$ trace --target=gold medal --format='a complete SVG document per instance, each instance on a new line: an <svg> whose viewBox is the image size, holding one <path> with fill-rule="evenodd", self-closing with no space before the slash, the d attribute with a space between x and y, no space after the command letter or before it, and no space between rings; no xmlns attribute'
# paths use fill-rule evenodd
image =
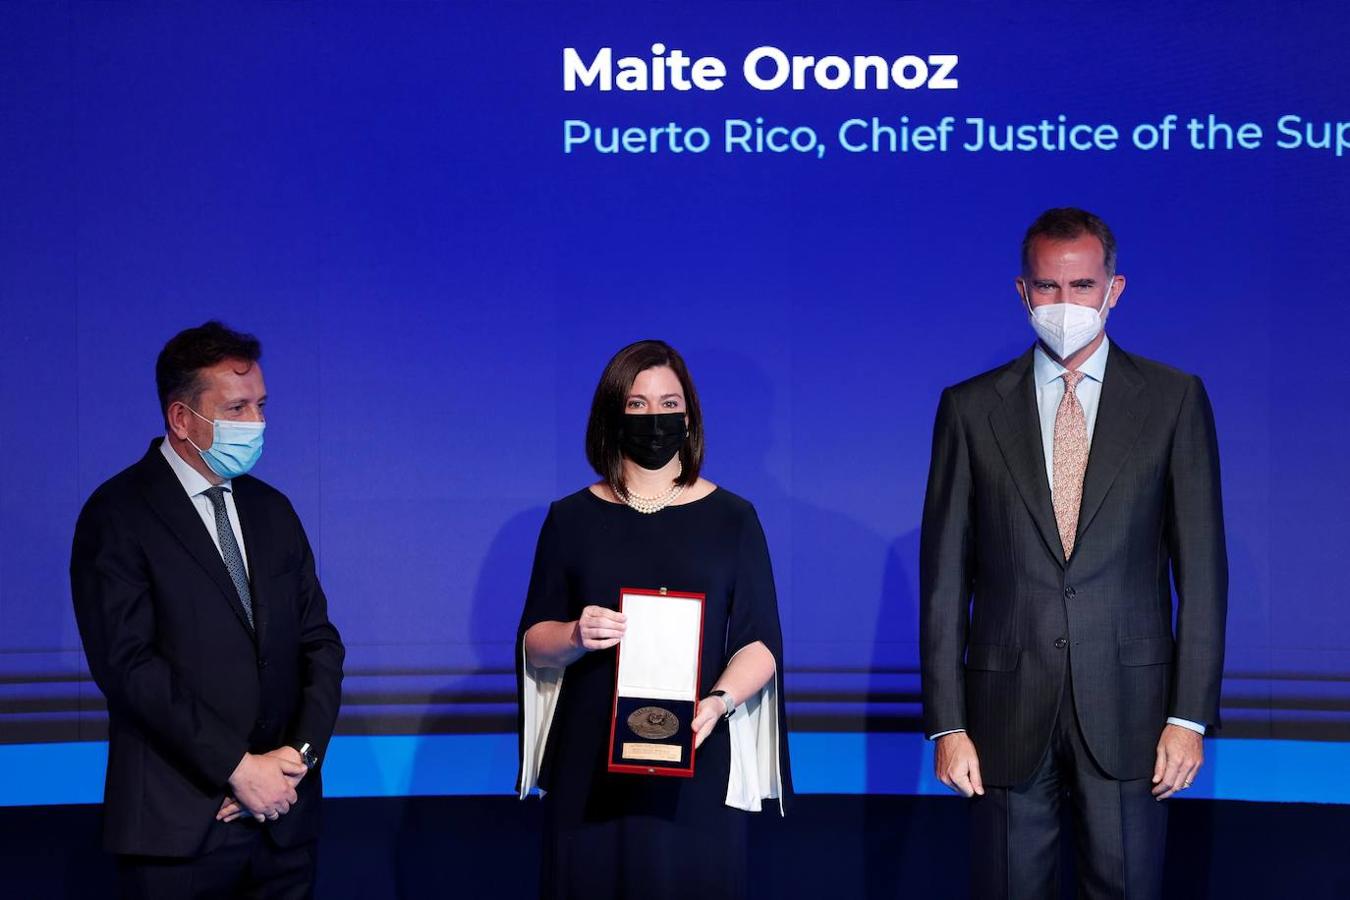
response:
<svg viewBox="0 0 1350 900"><path fill-rule="evenodd" d="M653 706L646 706L636 710L626 719L629 729L640 737L651 740L661 740L673 736L679 728L679 722L674 713L664 708Z"/></svg>

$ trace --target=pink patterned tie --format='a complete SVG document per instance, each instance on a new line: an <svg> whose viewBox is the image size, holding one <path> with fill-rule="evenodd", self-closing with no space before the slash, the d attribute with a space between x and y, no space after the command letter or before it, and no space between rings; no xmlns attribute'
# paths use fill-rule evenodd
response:
<svg viewBox="0 0 1350 900"><path fill-rule="evenodd" d="M1053 471L1052 502L1066 560L1071 556L1074 548L1082 495L1083 482L1089 451L1089 447L1085 414L1076 394L1076 387L1084 376L1080 371L1066 371L1063 376L1065 383L1065 392L1056 412L1053 441Z"/></svg>

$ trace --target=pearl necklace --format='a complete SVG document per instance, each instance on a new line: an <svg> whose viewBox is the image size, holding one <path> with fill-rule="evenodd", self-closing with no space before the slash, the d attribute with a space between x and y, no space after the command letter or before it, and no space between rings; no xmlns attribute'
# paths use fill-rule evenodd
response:
<svg viewBox="0 0 1350 900"><path fill-rule="evenodd" d="M673 503L682 493L685 486L675 482L667 491L656 497L645 497L634 494L614 485L610 486L615 495L631 508L641 513L650 515L660 511ZM682 471L676 475L677 479Z"/></svg>

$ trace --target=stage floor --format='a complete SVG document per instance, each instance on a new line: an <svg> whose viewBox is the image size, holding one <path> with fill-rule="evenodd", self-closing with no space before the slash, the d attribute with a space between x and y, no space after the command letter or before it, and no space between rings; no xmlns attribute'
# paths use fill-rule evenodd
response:
<svg viewBox="0 0 1350 900"><path fill-rule="evenodd" d="M534 897L537 889L535 842L539 825L538 802L502 797L420 797L326 800L318 892L319 898L454 897L502 900ZM752 830L752 853L773 863L772 874L756 885L753 898L937 898L966 896L966 805L958 798L823 795L799 798L785 820L767 812L757 815ZM1170 822L1166 896L1182 898L1350 898L1349 806L1189 800L1174 804ZM0 863L5 874L4 896L18 898L109 897L113 864L98 848L98 806L0 807Z"/></svg>

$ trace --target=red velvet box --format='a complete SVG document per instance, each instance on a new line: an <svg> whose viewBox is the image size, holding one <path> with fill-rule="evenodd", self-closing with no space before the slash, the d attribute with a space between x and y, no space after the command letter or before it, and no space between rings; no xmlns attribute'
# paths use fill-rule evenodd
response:
<svg viewBox="0 0 1350 900"><path fill-rule="evenodd" d="M619 609L627 615L626 634L616 650L616 670L608 768L609 772L680 777L694 776L694 733L691 725L698 700L705 594L667 590L622 588Z"/></svg>

